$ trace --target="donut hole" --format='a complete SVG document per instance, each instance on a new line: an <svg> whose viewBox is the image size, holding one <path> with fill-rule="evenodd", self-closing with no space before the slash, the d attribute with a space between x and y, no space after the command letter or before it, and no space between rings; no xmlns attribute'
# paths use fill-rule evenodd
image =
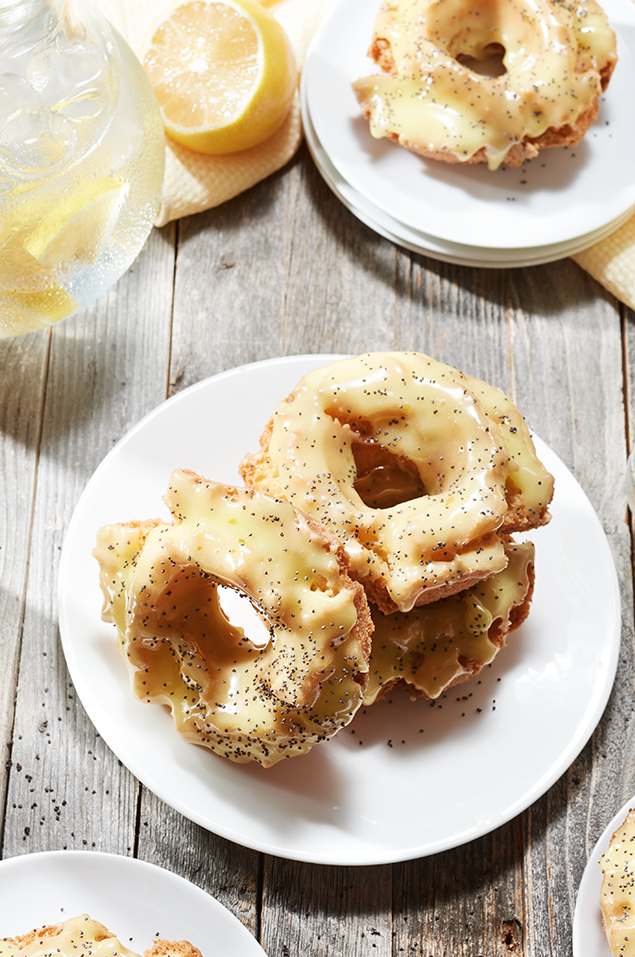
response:
<svg viewBox="0 0 635 957"><path fill-rule="evenodd" d="M218 584L217 591L219 607L224 616L233 626L242 628L250 643L257 649L264 649L271 641L271 625L260 610L255 606L247 595L229 586Z"/></svg>
<svg viewBox="0 0 635 957"><path fill-rule="evenodd" d="M403 503L423 496L425 491L418 477L397 465L380 465L371 470L358 478L354 485L355 490L367 507L379 510L393 508Z"/></svg>
<svg viewBox="0 0 635 957"><path fill-rule="evenodd" d="M506 53L505 48L499 43L489 43L479 52L478 56L467 53L459 53L455 58L462 66L477 74L484 76L493 78L501 76L507 73L505 65L503 61Z"/></svg>
<svg viewBox="0 0 635 957"><path fill-rule="evenodd" d="M145 629L147 633L146 646L152 650L164 638L180 636L193 646L204 647L210 640L218 649L225 639L219 632L224 620L232 626L243 630L246 641L259 650L267 646L271 639L271 626L266 617L248 595L235 588L223 584L196 564L186 564L180 565L175 563L173 571L165 587L159 589L145 604ZM236 640L230 637L229 644Z"/></svg>
<svg viewBox="0 0 635 957"><path fill-rule="evenodd" d="M404 456L395 456L383 447L360 442L352 446L357 472L354 488L366 507L380 510L393 508L405 502L424 496L426 491L416 466Z"/></svg>
<svg viewBox="0 0 635 957"><path fill-rule="evenodd" d="M455 5L439 3L435 12L435 24L430 34L431 39L438 49L442 50L464 67L477 74L487 77L498 77L508 72L503 61L506 51L501 39L511 36L511 43L514 44L514 32L510 32L510 24L508 18L508 4L500 0L481 0L474 15L467 15L458 22L455 13Z"/></svg>

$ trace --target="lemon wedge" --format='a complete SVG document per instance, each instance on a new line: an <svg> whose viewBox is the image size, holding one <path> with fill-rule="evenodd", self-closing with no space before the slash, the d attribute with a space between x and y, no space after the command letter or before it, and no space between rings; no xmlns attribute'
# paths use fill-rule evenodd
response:
<svg viewBox="0 0 635 957"><path fill-rule="evenodd" d="M106 176L88 182L60 199L48 210L38 217L37 225L24 240L24 250L38 262L54 266L71 264L75 261L91 263L96 260L110 237L128 187L119 179L110 176Z"/></svg>
<svg viewBox="0 0 635 957"><path fill-rule="evenodd" d="M49 325L65 317L79 307L73 297L57 279L55 272L50 266L39 263L24 248L25 238L33 227L32 222L30 227L16 228L0 246L0 337L7 335L16 335Z"/></svg>
<svg viewBox="0 0 635 957"><path fill-rule="evenodd" d="M64 287L53 281L44 287L20 289L0 289L0 337L18 335L39 329L52 324L68 316L78 308L78 304Z"/></svg>
<svg viewBox="0 0 635 957"><path fill-rule="evenodd" d="M176 0L150 29L140 57L156 94L167 133L175 140L196 151L208 154L226 154L246 149L267 140L281 125L288 113L297 84L297 71L294 55L286 33L270 12L253 0Z"/></svg>
<svg viewBox="0 0 635 957"><path fill-rule="evenodd" d="M41 319L40 325L54 323L67 316L77 308L77 304L71 295L58 283L53 283L47 288L32 290L3 290L3 295L15 305L28 310L32 313L36 313Z"/></svg>

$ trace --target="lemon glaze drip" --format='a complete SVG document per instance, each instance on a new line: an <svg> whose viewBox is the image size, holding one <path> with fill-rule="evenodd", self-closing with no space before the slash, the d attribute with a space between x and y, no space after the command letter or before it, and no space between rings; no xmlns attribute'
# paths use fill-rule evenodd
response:
<svg viewBox="0 0 635 957"><path fill-rule="evenodd" d="M470 575L481 579L503 569L507 562L501 540L494 534L504 522L511 487L520 494L523 514L537 520L545 511L553 492L553 479L538 460L526 424L515 406L501 391L419 353L370 353L310 372L275 411L269 453L279 472L279 494L330 527L343 543L351 564L351 573L360 580L384 578L390 596L400 611L411 611L424 589L432 591ZM375 509L365 504L356 490L357 470L353 445L361 441L382 448L388 455L404 457L415 467L426 494L388 509Z"/></svg>
<svg viewBox="0 0 635 957"><path fill-rule="evenodd" d="M372 705L385 686L401 679L418 692L431 699L437 699L455 679L470 675L492 661L503 642L493 642L490 637L493 628L503 636L509 628L511 611L524 601L530 586L529 569L534 559L534 546L530 543L504 545L509 564L502 571L458 594L404 613L385 614L373 613L375 628L369 665L369 682L363 704Z"/></svg>
<svg viewBox="0 0 635 957"><path fill-rule="evenodd" d="M371 76L354 81L353 89L370 122L370 131L376 139L391 134L402 144L431 152L445 151L464 162L484 147L490 170L499 167L511 147L526 137L537 138L551 127L575 126L581 114L592 107L602 90L600 70L616 59L614 34L596 0L467 0L389 0L382 5L375 27L376 36L390 40L395 73ZM484 62L493 43L504 47L505 74L496 77L482 76L456 60L460 55Z"/></svg>
<svg viewBox="0 0 635 957"><path fill-rule="evenodd" d="M635 810L631 809L622 824L613 835L609 847L600 860L599 865L603 876L600 901L604 922L604 928L611 953L617 957L633 957L635 953Z"/></svg>
<svg viewBox="0 0 635 957"><path fill-rule="evenodd" d="M33 941L23 946L9 939L0 939L0 957L65 957L128 957L138 957L135 953L127 948L103 925L85 914L67 920L59 927L59 932L51 935L41 936L36 935Z"/></svg>
<svg viewBox="0 0 635 957"><path fill-rule="evenodd" d="M117 624L120 650L130 670L133 691L141 699L169 706L178 730L188 740L205 745L235 761L256 760L267 767L283 757L304 752L348 723L361 703L368 667L355 627L358 616L351 589L343 587L337 554L324 546L324 540L292 506L261 494L207 482L186 471L174 472L165 501L176 519L172 525L155 522L106 526L99 531L94 554L100 564L104 606L102 617ZM263 648L228 620L219 602L218 584L236 589L255 605L270 631L270 642Z"/></svg>

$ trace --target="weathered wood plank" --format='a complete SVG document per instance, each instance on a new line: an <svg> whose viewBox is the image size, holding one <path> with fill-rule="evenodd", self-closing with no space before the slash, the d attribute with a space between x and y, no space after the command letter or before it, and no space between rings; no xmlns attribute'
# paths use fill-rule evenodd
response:
<svg viewBox="0 0 635 957"><path fill-rule="evenodd" d="M481 957L524 953L524 939L528 931L522 892L522 864L524 849L523 817L518 818L481 839L459 848L421 860L395 866L395 908L393 916L395 931L395 951L425 957L453 957L460 954Z"/></svg>
<svg viewBox="0 0 635 957"><path fill-rule="evenodd" d="M274 176L224 205L180 222L174 298L174 323L170 377L171 391L175 392L220 371L279 354L284 293L285 227L288 181L295 171L291 170L285 175Z"/></svg>
<svg viewBox="0 0 635 957"><path fill-rule="evenodd" d="M132 269L118 285L92 307L54 329L45 382L41 448L33 513L33 529L29 547L29 577L27 585L14 737L3 848L4 857L53 847L94 848L130 854L134 847L137 783L102 742L81 707L68 676L58 636L56 602L59 557L65 529L84 485L101 459L128 427L166 396L170 324L172 247L156 233Z"/></svg>
<svg viewBox="0 0 635 957"><path fill-rule="evenodd" d="M360 868L311 865L265 857L262 929L262 944L269 957L283 957L298 954L314 957L325 954L352 957L390 957L394 952L390 903L392 899L392 870L391 866Z"/></svg>
<svg viewBox="0 0 635 957"><path fill-rule="evenodd" d="M395 248L374 235L345 211L322 182L312 166L298 161L281 175L269 179L226 205L180 223L175 298L171 384L174 391L219 371L272 356L322 352L355 352L384 347L385 335L393 336L395 299L392 287L396 260Z"/></svg>
<svg viewBox="0 0 635 957"><path fill-rule="evenodd" d="M287 248L288 265L281 353L289 355L308 353L352 353L391 348L395 338L396 295L395 286L397 255L395 248L375 234L346 211L320 178L313 164L307 159L299 168L290 194Z"/></svg>
<svg viewBox="0 0 635 957"><path fill-rule="evenodd" d="M260 854L220 838L184 818L177 812L160 801L156 796L144 789L141 806L138 842L138 856L182 876L203 889L217 899L231 912L257 937L260 930Z"/></svg>
<svg viewBox="0 0 635 957"><path fill-rule="evenodd" d="M44 333L0 341L0 491L0 661L2 665L0 672L0 807L4 810L12 746L14 707L25 604L25 594L29 568L28 561L35 486L49 343L49 334ZM4 829L0 821L0 840Z"/></svg>

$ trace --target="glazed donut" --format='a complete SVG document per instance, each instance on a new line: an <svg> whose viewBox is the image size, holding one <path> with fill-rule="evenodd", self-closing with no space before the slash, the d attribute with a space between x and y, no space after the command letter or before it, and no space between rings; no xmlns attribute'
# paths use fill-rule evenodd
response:
<svg viewBox="0 0 635 957"><path fill-rule="evenodd" d="M369 665L369 681L363 703L366 707L384 696L395 685L403 681L413 697L437 698L449 688L467 680L492 661L498 652L506 643L506 636L524 621L529 612L534 580L534 547L530 542L519 544L509 542L504 544L508 563L502 571L460 593L405 613L383 614L370 608L375 628Z"/></svg>
<svg viewBox="0 0 635 957"><path fill-rule="evenodd" d="M57 924L44 926L13 938L0 938L0 957L78 957L81 953L87 957L139 957L136 953L125 947L105 925L93 919L86 913ZM202 957L200 950L188 941L171 941L164 939L156 939L144 953L143 957Z"/></svg>
<svg viewBox="0 0 635 957"><path fill-rule="evenodd" d="M630 809L624 821L612 836L609 846L599 862L602 878L600 904L604 929L610 952L615 957L635 957L635 809Z"/></svg>
<svg viewBox="0 0 635 957"><path fill-rule="evenodd" d="M236 762L256 761L267 768L284 757L301 754L348 723L359 706L367 683L372 623L362 587L350 579L343 550L333 535L289 504L249 490L209 482L186 470L174 471L165 500L174 518L171 524L156 520L105 526L98 533L96 551L104 600L103 619L117 624L120 650L128 665L133 691L140 700L168 705L178 731L185 739L205 746ZM265 623L271 636L263 647L229 621L219 602L219 583L247 597Z"/></svg>
<svg viewBox="0 0 635 957"><path fill-rule="evenodd" d="M312 515L341 539L349 559L351 576L363 583L368 597L386 613L405 611L464 589L504 568L507 562L501 535L547 523L554 480L536 457L534 446L521 414L502 392L426 356L414 353L371 353L337 362L308 374L279 405L261 437L261 452L246 456L239 469L246 484L285 499Z"/></svg>
<svg viewBox="0 0 635 957"><path fill-rule="evenodd" d="M385 0L378 15L369 53L384 73L356 80L352 86L375 138L387 137L421 156L453 163L487 162L491 170L503 164L514 167L535 156L542 147L575 146L598 115L600 94L606 88L617 60L615 36L601 7L593 0ZM504 75L487 77L471 68L470 61L486 61L494 49L503 53Z"/></svg>

